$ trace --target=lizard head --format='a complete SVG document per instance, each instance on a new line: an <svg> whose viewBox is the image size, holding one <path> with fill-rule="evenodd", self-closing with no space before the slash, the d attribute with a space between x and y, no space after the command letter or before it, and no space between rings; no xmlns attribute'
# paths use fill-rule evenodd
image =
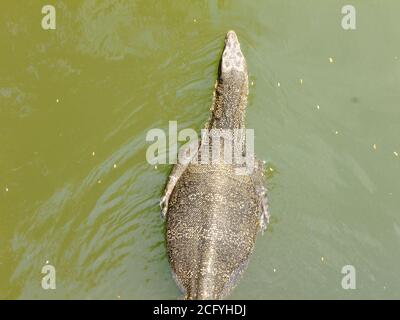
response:
<svg viewBox="0 0 400 320"><path fill-rule="evenodd" d="M238 40L237 36L235 32L231 30L227 34L225 38L225 46L222 55L220 66L220 76L223 76L224 74L228 74L234 71L241 73L247 73L247 67L245 59L243 54L241 51L240 44Z"/></svg>

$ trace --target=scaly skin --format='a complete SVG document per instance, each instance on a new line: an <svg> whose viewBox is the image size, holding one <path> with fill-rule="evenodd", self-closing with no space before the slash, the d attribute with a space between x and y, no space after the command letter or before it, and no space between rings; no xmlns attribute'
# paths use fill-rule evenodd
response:
<svg viewBox="0 0 400 320"><path fill-rule="evenodd" d="M256 169L250 175L238 175L235 171L238 165L220 162L212 164L200 164L190 163L186 166L177 164L171 173L162 202L163 214L167 216L167 243L168 255L174 278L182 291L185 299L220 299L228 295L246 266L254 246L258 231L267 225L268 221L267 203L266 202L262 162L256 162ZM205 127L211 129L244 129L245 111L247 103L248 87L247 66L235 33L231 30L226 36L224 49L220 63L220 69L210 119ZM201 147L196 156L201 156Z"/></svg>

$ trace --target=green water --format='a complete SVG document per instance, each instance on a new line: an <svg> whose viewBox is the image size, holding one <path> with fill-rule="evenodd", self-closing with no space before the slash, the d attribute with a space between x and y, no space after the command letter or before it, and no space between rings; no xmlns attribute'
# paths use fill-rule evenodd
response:
<svg viewBox="0 0 400 320"><path fill-rule="evenodd" d="M200 129L207 118L225 33L231 28L237 32L249 69L250 89L247 125L255 130L255 149L259 158L265 159L273 171L269 176L269 194L272 222L267 232L259 237L248 270L230 297L234 299L331 298L400 298L400 156L400 91L400 2L395 1L352 0L357 16L357 30L344 31L341 25L341 8L348 2L339 0L203 1L48 1L56 6L56 30L42 30L41 25L43 1L8 1L0 3L0 299L176 299L180 294L170 275L164 240L164 223L160 218L158 204L170 167L166 165L152 166L146 162L146 132L152 128L167 129L169 120L177 120L179 128ZM47 262L56 268L56 291L41 288L42 268ZM356 267L356 290L344 290L341 285L343 265Z"/></svg>

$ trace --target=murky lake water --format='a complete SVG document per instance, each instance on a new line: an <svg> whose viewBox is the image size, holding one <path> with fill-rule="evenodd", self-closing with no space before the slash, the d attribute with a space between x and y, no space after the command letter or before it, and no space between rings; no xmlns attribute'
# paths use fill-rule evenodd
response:
<svg viewBox="0 0 400 320"><path fill-rule="evenodd" d="M57 29L44 31L41 27L43 1L8 1L0 3L0 298L123 299L176 299L180 294L170 275L164 240L164 223L160 218L158 203L170 169L168 165L151 166L146 161L146 132L152 128L168 129L168 121L177 119L179 128L200 129L207 118L225 33L231 28L237 32L249 68L250 90L247 125L255 130L255 151L273 170L269 179L269 194L272 222L267 232L259 238L248 269L230 298L236 299L329 298L400 298L400 105L400 2L393 0L378 1L352 0L357 16L357 30L345 31L341 26L343 1L200 1L189 5L184 1L56 1ZM57 269L57 290L42 290L42 268L47 262ZM344 290L341 285L343 265L353 265L356 270L356 290Z"/></svg>

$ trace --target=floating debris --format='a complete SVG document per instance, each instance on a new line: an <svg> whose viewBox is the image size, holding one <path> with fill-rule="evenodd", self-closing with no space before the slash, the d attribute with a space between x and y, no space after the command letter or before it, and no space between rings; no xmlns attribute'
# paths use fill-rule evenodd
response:
<svg viewBox="0 0 400 320"><path fill-rule="evenodd" d="M154 167L156 171L158 167L157 166L156 164Z"/></svg>
<svg viewBox="0 0 400 320"><path fill-rule="evenodd" d="M322 255L321 258L321 262L324 262L325 259Z"/></svg>
<svg viewBox="0 0 400 320"><path fill-rule="evenodd" d="M318 110L320 109L320 105L318 105L316 106Z"/></svg>
<svg viewBox="0 0 400 320"><path fill-rule="evenodd" d="M56 102L57 103L59 103L59 99L57 97Z"/></svg>
<svg viewBox="0 0 400 320"><path fill-rule="evenodd" d="M329 57L329 62L331 63L335 62L334 61L332 57Z"/></svg>
<svg viewBox="0 0 400 320"><path fill-rule="evenodd" d="M277 85L279 88L281 84L279 83L281 82L277 82Z"/></svg>
<svg viewBox="0 0 400 320"><path fill-rule="evenodd" d="M399 155L395 150L393 153L397 158Z"/></svg>
<svg viewBox="0 0 400 320"><path fill-rule="evenodd" d="M5 190L7 193L9 191L8 187L6 187Z"/></svg>
<svg viewBox="0 0 400 320"><path fill-rule="evenodd" d="M46 264L49 264L49 260L46 260Z"/></svg>
<svg viewBox="0 0 400 320"><path fill-rule="evenodd" d="M117 164L114 164L113 167L114 169L117 168Z"/></svg>
<svg viewBox="0 0 400 320"><path fill-rule="evenodd" d="M93 156L95 156L95 152L93 150L92 155Z"/></svg>
<svg viewBox="0 0 400 320"><path fill-rule="evenodd" d="M300 82L301 86L303 84L303 80L304 79L300 78Z"/></svg>
<svg viewBox="0 0 400 320"><path fill-rule="evenodd" d="M377 150L377 145L375 144L373 144L373 149L376 150Z"/></svg>
<svg viewBox="0 0 400 320"><path fill-rule="evenodd" d="M254 81L251 81L251 86L254 86Z"/></svg>
<svg viewBox="0 0 400 320"><path fill-rule="evenodd" d="M274 274L277 270L278 269L274 268L273 270Z"/></svg>
<svg viewBox="0 0 400 320"><path fill-rule="evenodd" d="M339 132L337 131L335 131L335 133L337 136Z"/></svg>
<svg viewBox="0 0 400 320"><path fill-rule="evenodd" d="M102 182L100 179L96 182L99 184L103 183Z"/></svg>
<svg viewBox="0 0 400 320"><path fill-rule="evenodd" d="M193 22L196 23L198 21L195 19L193 19Z"/></svg>

